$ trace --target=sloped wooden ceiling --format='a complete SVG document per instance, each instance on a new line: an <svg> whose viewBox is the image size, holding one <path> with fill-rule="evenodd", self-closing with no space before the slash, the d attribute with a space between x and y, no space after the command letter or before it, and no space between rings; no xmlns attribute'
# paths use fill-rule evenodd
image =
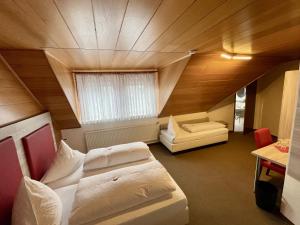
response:
<svg viewBox="0 0 300 225"><path fill-rule="evenodd" d="M285 61L285 58L267 57L256 57L249 61L229 60L221 58L219 54L201 55L196 53L190 60L178 81L172 93L162 111L160 117L165 116L207 111L225 98L231 95L244 86L261 76L275 66Z"/></svg>
<svg viewBox="0 0 300 225"><path fill-rule="evenodd" d="M191 57L190 56L166 66L162 68L158 71L159 75L158 79L159 93L159 112L160 114L165 105L173 91L180 77Z"/></svg>
<svg viewBox="0 0 300 225"><path fill-rule="evenodd" d="M0 1L0 48L29 49L45 49L71 69L89 69L156 68L161 67L185 55L192 49L197 49L199 53L205 53L225 50L230 52L267 55L286 55L299 56L300 44L300 1L293 0L154 0L19 0L17 1Z"/></svg>
<svg viewBox="0 0 300 225"><path fill-rule="evenodd" d="M208 68L202 78L197 81L199 73L193 73L195 77L191 78L184 73L161 115L171 113L170 109L176 107L175 113L191 112L197 110L191 106L193 102L198 110L206 109L220 98L219 90L209 86L201 86L205 79L214 79L219 81L222 90L228 88L232 91L237 87L254 78L278 63L276 59L261 60L264 56L295 58L300 58L300 1L296 0L150 0L15 0L0 1L0 49L33 49L46 51L70 70L79 69L87 70L100 69L153 69L162 68L181 57L186 56L189 50L196 49L199 54L209 54L224 51L235 53L251 54L254 58L245 66L240 72L239 62L224 62L220 64L219 56L210 56L204 57L204 63L202 60L190 62L202 70L210 65L226 66L232 69L216 71L217 77L212 78ZM28 85L34 86L35 82L30 82L22 68L30 68L34 70L31 74L33 80L46 76L48 84L52 82L53 74L44 64L45 56L40 52L43 57L33 57L34 66L27 64L28 59L22 59L22 65L18 64L20 59L9 56L8 62L19 71L19 76L26 80ZM57 117L63 122L62 128L77 125L75 112L70 117L59 112ZM243 82L230 78L231 85L225 85L223 79L230 74L246 76ZM49 91L49 97L42 97L44 104L50 106L49 99L54 99L55 91ZM69 100L67 112L72 112L72 98L65 94ZM204 97L216 95L215 100L207 102ZM178 102L187 102L187 107L178 108ZM58 88L58 93L62 94L62 88ZM203 92L194 91L202 88ZM52 109L57 112L63 109ZM200 98L202 102L194 100ZM230 67L229 63L236 64ZM60 100L65 102L67 98ZM257 67L261 69L252 69Z"/></svg>
<svg viewBox="0 0 300 225"><path fill-rule="evenodd" d="M5 61L0 54L0 127L22 120L41 113L44 111L43 107L39 103L22 84L17 78L17 77L13 72L8 66Z"/></svg>
<svg viewBox="0 0 300 225"><path fill-rule="evenodd" d="M44 51L40 50L2 50L0 53L15 72L28 88L31 92L44 107L44 108L50 112L56 126L61 129L80 127L79 121L77 117L76 105L72 99L72 94L70 89L73 89L69 81L65 69L63 75L61 72L63 65L50 56L47 56ZM63 80L60 76L64 76ZM54 68L54 70L52 69L51 64ZM59 84L63 84L63 87ZM51 65L49 63L50 60Z"/></svg>

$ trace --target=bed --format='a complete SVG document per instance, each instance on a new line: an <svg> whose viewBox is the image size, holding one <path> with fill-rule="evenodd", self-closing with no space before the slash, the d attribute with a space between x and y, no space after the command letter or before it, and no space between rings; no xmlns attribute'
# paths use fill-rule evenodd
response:
<svg viewBox="0 0 300 225"><path fill-rule="evenodd" d="M173 153L194 148L212 144L228 141L228 130L224 124L220 124L215 128L210 128L204 129L198 132L194 132L188 131L181 126L187 125L183 123L179 126L174 119L170 117L170 123L176 123L171 128L175 127L176 131L172 133L169 131L169 127L160 131L160 142L162 143ZM210 122L197 123L199 124L212 123ZM192 126L198 124L187 124ZM219 123L214 122L215 125Z"/></svg>
<svg viewBox="0 0 300 225"><path fill-rule="evenodd" d="M22 138L22 141L28 164L31 177L33 179L40 181L50 166L56 156L56 150L54 142L50 125L46 123L46 125L38 129L26 136ZM71 174L67 176L62 179L52 182L47 185L54 189L69 185L76 184L82 178L111 171L117 169L130 166L138 165L156 160L150 151L151 156L148 159L131 162L95 170L84 171L83 167L84 161L83 159L78 169ZM40 151L42 147L43 151Z"/></svg>
<svg viewBox="0 0 300 225"><path fill-rule="evenodd" d="M88 223L89 225L96 224L94 225L126 224L130 225L139 224L155 224L159 225L164 224L169 224L180 225L187 224L189 219L188 212L188 206L186 197L174 180L173 181L176 186L176 190L169 195L151 201L110 216L101 219L101 220ZM24 147L28 161L30 173L34 175L34 179L39 180L47 170L53 159L53 152L55 149L52 144L48 145L45 145L40 141L43 140L47 143L53 142L51 130L47 125L26 136L23 140ZM59 181L59 183L51 186L51 187L59 196L63 204L63 224L67 225L74 198L75 193L79 180L85 177L107 173L126 167L132 167L156 160L153 155L149 159L116 166L99 170L92 171L85 173L82 168L78 170L76 174L70 175ZM42 155L40 153L40 148L41 144L45 148ZM45 161L47 165L45 168ZM49 163L49 158L51 159Z"/></svg>
<svg viewBox="0 0 300 225"><path fill-rule="evenodd" d="M172 192L170 196L163 197L127 210L121 212L105 218L97 220L91 223L87 223L86 225L114 225L118 224L127 225L155 225L153 224L161 225L166 224L179 225L188 224L188 210L186 197L177 184L176 191ZM68 225L68 218L71 212L72 208L72 202L74 201L74 197L76 189L76 184L56 189L54 190L60 197L62 201L63 205L63 221L61 225Z"/></svg>

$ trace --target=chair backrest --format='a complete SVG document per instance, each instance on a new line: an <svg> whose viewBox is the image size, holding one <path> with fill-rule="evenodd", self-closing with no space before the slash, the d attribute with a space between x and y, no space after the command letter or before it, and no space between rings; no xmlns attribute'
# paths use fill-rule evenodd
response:
<svg viewBox="0 0 300 225"><path fill-rule="evenodd" d="M257 130L254 133L255 140L256 146L257 148L261 148L266 146L272 144L273 141L272 138L270 131L268 128L261 128Z"/></svg>

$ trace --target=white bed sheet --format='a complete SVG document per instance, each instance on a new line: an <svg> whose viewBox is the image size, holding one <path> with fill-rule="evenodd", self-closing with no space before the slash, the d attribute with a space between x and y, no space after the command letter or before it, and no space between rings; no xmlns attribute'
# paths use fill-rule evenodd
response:
<svg viewBox="0 0 300 225"><path fill-rule="evenodd" d="M180 131L177 137L173 137L166 131L168 130L161 130L161 135L171 143L176 144L193 141L199 139L207 137L217 136L229 133L227 128L221 128L204 131L200 132L196 132L192 133L186 131L181 128L180 127Z"/></svg>
<svg viewBox="0 0 300 225"><path fill-rule="evenodd" d="M174 180L176 190L168 195L133 208L111 216L103 218L99 220L83 225L120 225L118 224L127 225L164 225L168 224L177 225L181 225L188 224L189 218L187 201L186 197ZM68 225L69 216L72 210L72 206L77 186L77 184L55 189L55 191L61 199L63 204L63 212L62 225Z"/></svg>
<svg viewBox="0 0 300 225"><path fill-rule="evenodd" d="M156 160L152 153L149 153L152 155L147 159L133 162L127 163L105 168L88 171L84 171L83 168L83 164L72 174L56 181L47 184L50 188L55 189L66 186L70 185L77 184L81 178L82 178L99 174L111 171L117 169L126 167L131 166L138 165Z"/></svg>

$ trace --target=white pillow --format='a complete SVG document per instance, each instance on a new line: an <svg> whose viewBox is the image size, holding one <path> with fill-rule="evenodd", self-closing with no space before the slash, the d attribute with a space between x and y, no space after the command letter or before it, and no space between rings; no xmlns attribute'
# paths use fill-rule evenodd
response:
<svg viewBox="0 0 300 225"><path fill-rule="evenodd" d="M14 202L13 210L12 215L12 225L60 225L62 218L62 203L60 199L56 193L51 189L45 185L37 181L32 180L28 177L24 177L20 184L16 198Z"/></svg>
<svg viewBox="0 0 300 225"><path fill-rule="evenodd" d="M112 166L128 163L136 161L148 159L151 155L148 145L143 142L133 142L131 143L116 145L106 148L102 148L90 150L86 155L84 165L84 171L87 171L96 169L100 169Z"/></svg>
<svg viewBox="0 0 300 225"><path fill-rule="evenodd" d="M176 137L180 130L180 128L178 124L172 115L169 118L168 127L167 131L171 136Z"/></svg>
<svg viewBox="0 0 300 225"><path fill-rule="evenodd" d="M83 163L85 156L86 155L76 150L72 150L62 139L55 159L50 167L41 180L41 182L45 183L46 184L57 180L67 176L71 174L77 170Z"/></svg>

